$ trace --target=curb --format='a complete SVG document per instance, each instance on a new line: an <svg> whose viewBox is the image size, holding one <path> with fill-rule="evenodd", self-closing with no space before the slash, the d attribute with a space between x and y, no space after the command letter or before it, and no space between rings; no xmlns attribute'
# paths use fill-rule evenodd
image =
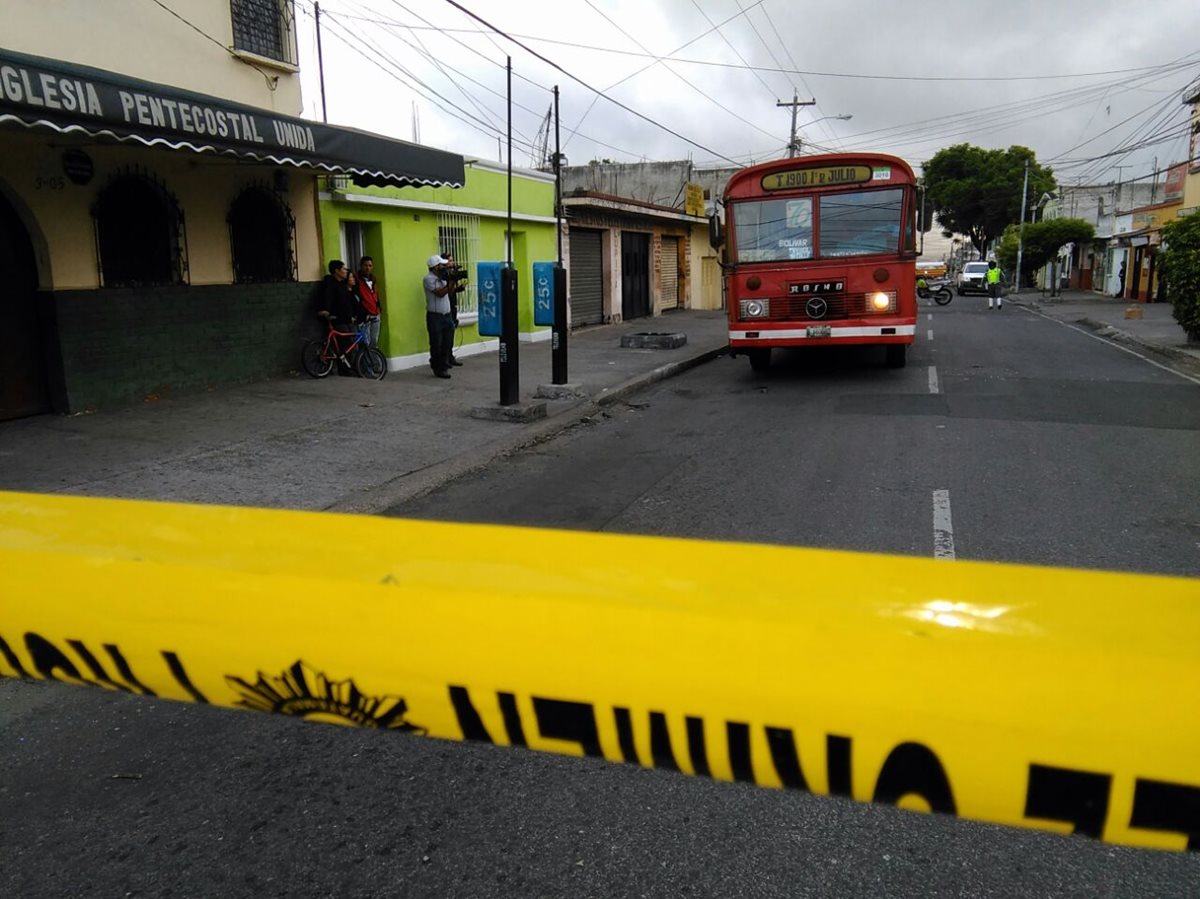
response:
<svg viewBox="0 0 1200 899"><path fill-rule="evenodd" d="M397 505L423 497L444 485L486 467L499 459L548 440L640 390L726 354L729 347L721 346L632 377L612 388L607 388L594 398L580 401L554 414L538 424L520 429L510 435L444 461L403 473L379 484L356 489L337 501L324 507L323 511L348 514L377 515Z"/></svg>
<svg viewBox="0 0 1200 899"><path fill-rule="evenodd" d="M1200 359L1188 351L1143 339L1106 322L1086 317L1070 320L1053 316L1044 310L1043 304L1035 301L1016 300L1015 304L1025 307L1039 315L1069 326L1081 326L1092 332L1098 338L1123 346L1135 348L1171 364L1172 369L1189 376L1200 375Z"/></svg>
<svg viewBox="0 0 1200 899"><path fill-rule="evenodd" d="M1181 364L1193 371L1200 372L1200 360L1186 350L1145 340L1106 322L1084 317L1075 322L1094 332L1100 337L1119 343L1133 345L1146 352Z"/></svg>

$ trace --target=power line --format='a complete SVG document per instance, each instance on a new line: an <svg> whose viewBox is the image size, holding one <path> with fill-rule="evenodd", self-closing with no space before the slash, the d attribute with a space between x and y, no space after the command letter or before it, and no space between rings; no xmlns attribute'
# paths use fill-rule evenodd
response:
<svg viewBox="0 0 1200 899"><path fill-rule="evenodd" d="M720 26L714 24L711 18L702 8L697 0L691 0L692 3L710 25L714 27L718 35L724 42L735 54L743 64L749 68L749 63L741 53L722 31ZM775 93L758 72L752 70L755 77L758 80L772 100L775 99Z"/></svg>
<svg viewBox="0 0 1200 899"><path fill-rule="evenodd" d="M760 8L793 69L798 71L799 67L792 55L790 48L781 36L768 7L764 5ZM823 121L822 128L826 134L835 144L839 142L831 126L828 121ZM802 74L797 73L804 88L804 92L815 98L817 94L811 88ZM795 92L799 93L796 89L795 81L788 76ZM772 59L778 64L778 60L772 55ZM816 109L821 110L819 102Z"/></svg>
<svg viewBox="0 0 1200 899"><path fill-rule="evenodd" d="M559 65L514 39L500 29L464 7L455 0L445 0L449 4L475 20L486 26L525 51L563 74L587 89L599 94L615 105L640 119L705 152L721 158L728 158L643 114L588 84Z"/></svg>
<svg viewBox="0 0 1200 899"><path fill-rule="evenodd" d="M662 63L664 68L689 88L728 114L771 138L778 137L729 108L671 68L664 59ZM647 49L643 44L600 9L590 0L585 0L588 6L607 21L623 35L643 49Z"/></svg>
<svg viewBox="0 0 1200 899"><path fill-rule="evenodd" d="M431 63L488 122L499 133L502 129L493 111L485 107L469 92L462 87L458 82L435 57L418 44L409 41L387 26L385 26L393 36L425 58ZM463 77L481 87L486 87L465 74L459 73ZM518 134L528 140L528 136L516 128Z"/></svg>
<svg viewBox="0 0 1200 899"><path fill-rule="evenodd" d="M233 57L238 58L236 53L229 47L174 10L167 6L160 0L149 0L201 36L214 44ZM278 83L278 77L270 74L254 64L247 61L248 64L263 76L267 83L268 88L272 91L276 90Z"/></svg>
<svg viewBox="0 0 1200 899"><path fill-rule="evenodd" d="M610 91L622 84L634 78L664 61L663 57L653 56L654 61L647 65L627 75L610 85L606 90ZM593 99L568 136L563 146L570 142L599 99L597 94ZM667 57L673 57L684 49L711 33L716 28L711 28L690 39L673 50ZM745 10L725 19L721 24L731 21L741 15L745 15ZM748 9L752 9L766 1L758 0Z"/></svg>
<svg viewBox="0 0 1200 899"><path fill-rule="evenodd" d="M967 114L953 113L903 125L871 130L847 137L847 141L864 138L871 139L855 146L859 149L865 149L882 144L894 145L896 141L916 135L924 136L917 144L926 144L972 133L981 128L991 131L1034 118L1069 108L1100 93L1118 87L1123 91L1131 90L1139 84L1152 82L1168 76L1191 64L1173 65L1171 71L1155 74L1144 74L1137 79L1069 89L1030 99L978 108Z"/></svg>
<svg viewBox="0 0 1200 899"><path fill-rule="evenodd" d="M387 75L400 82L429 102L439 106L428 94L432 94L452 108L445 110L447 115L490 137L494 137L503 133L489 123L457 109L443 96L431 88L398 63L387 53L361 37L356 38L340 21L330 20L339 30L330 34L352 49L356 49L356 39L374 50L376 55L367 55L368 60ZM421 90L384 65L385 61L426 90ZM532 147L527 142L525 147Z"/></svg>
<svg viewBox="0 0 1200 899"><path fill-rule="evenodd" d="M512 32L504 36L540 43L618 55L646 58L659 62L665 59L682 64L791 75L866 80L934 82L1006 82L1064 80L1148 72L1160 69L1169 64L1087 72L1000 76L975 76L961 75L939 76L911 75L891 75L813 70L802 70L792 59L793 69L730 63L713 60L675 57L682 47L663 57L648 51L641 52ZM409 26L414 30L429 30L452 34L470 34L487 36L486 30L478 28L449 28L429 25L425 27ZM723 25L761 5L765 0L759 1L717 25ZM715 30L711 28L687 43L684 48ZM374 18L342 15L346 18L357 18L362 21L382 22Z"/></svg>
<svg viewBox="0 0 1200 899"><path fill-rule="evenodd" d="M464 29L447 29L432 25L428 20L406 7L398 0L392 0L393 4L405 12L425 23L429 27L424 29L393 20L377 21L377 24L385 24L409 28L411 30L432 30L447 35L464 31ZM602 140L579 132L580 136L594 144L634 158L641 155L627 149L613 145ZM475 48L465 44L455 44L465 48L489 64L503 70L505 66L497 62ZM519 73L513 72L514 77L546 92L551 93L550 89ZM514 100L513 105L529 113L540 117L541 113ZM468 29L469 33L484 35L490 37L485 31L477 29ZM486 87L484 88L499 97L506 99L506 95Z"/></svg>

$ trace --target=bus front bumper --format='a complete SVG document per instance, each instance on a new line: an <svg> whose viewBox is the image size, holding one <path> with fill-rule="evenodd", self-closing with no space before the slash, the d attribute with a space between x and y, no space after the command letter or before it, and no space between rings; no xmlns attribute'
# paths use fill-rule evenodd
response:
<svg viewBox="0 0 1200 899"><path fill-rule="evenodd" d="M729 329L730 346L736 348L787 346L876 344L911 344L915 340L916 323L895 324L873 323L868 325L857 323L836 323L781 327L745 327L740 322L738 327Z"/></svg>

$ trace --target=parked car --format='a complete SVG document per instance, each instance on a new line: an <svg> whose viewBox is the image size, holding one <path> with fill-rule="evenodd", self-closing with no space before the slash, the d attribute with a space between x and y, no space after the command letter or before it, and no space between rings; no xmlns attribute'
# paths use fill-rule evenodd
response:
<svg viewBox="0 0 1200 899"><path fill-rule="evenodd" d="M969 292L975 292L984 294L988 293L986 278L989 263L982 261L966 262L956 281L956 289L959 297Z"/></svg>

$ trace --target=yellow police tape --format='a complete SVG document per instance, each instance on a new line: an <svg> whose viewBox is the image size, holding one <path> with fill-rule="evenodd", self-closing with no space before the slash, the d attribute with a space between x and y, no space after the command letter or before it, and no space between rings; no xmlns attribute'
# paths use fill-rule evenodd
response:
<svg viewBox="0 0 1200 899"><path fill-rule="evenodd" d="M760 546L287 512L0 493L0 675L58 679L160 697L580 756L589 755L722 779L798 789L1150 847L1200 849L1200 581Z"/></svg>

